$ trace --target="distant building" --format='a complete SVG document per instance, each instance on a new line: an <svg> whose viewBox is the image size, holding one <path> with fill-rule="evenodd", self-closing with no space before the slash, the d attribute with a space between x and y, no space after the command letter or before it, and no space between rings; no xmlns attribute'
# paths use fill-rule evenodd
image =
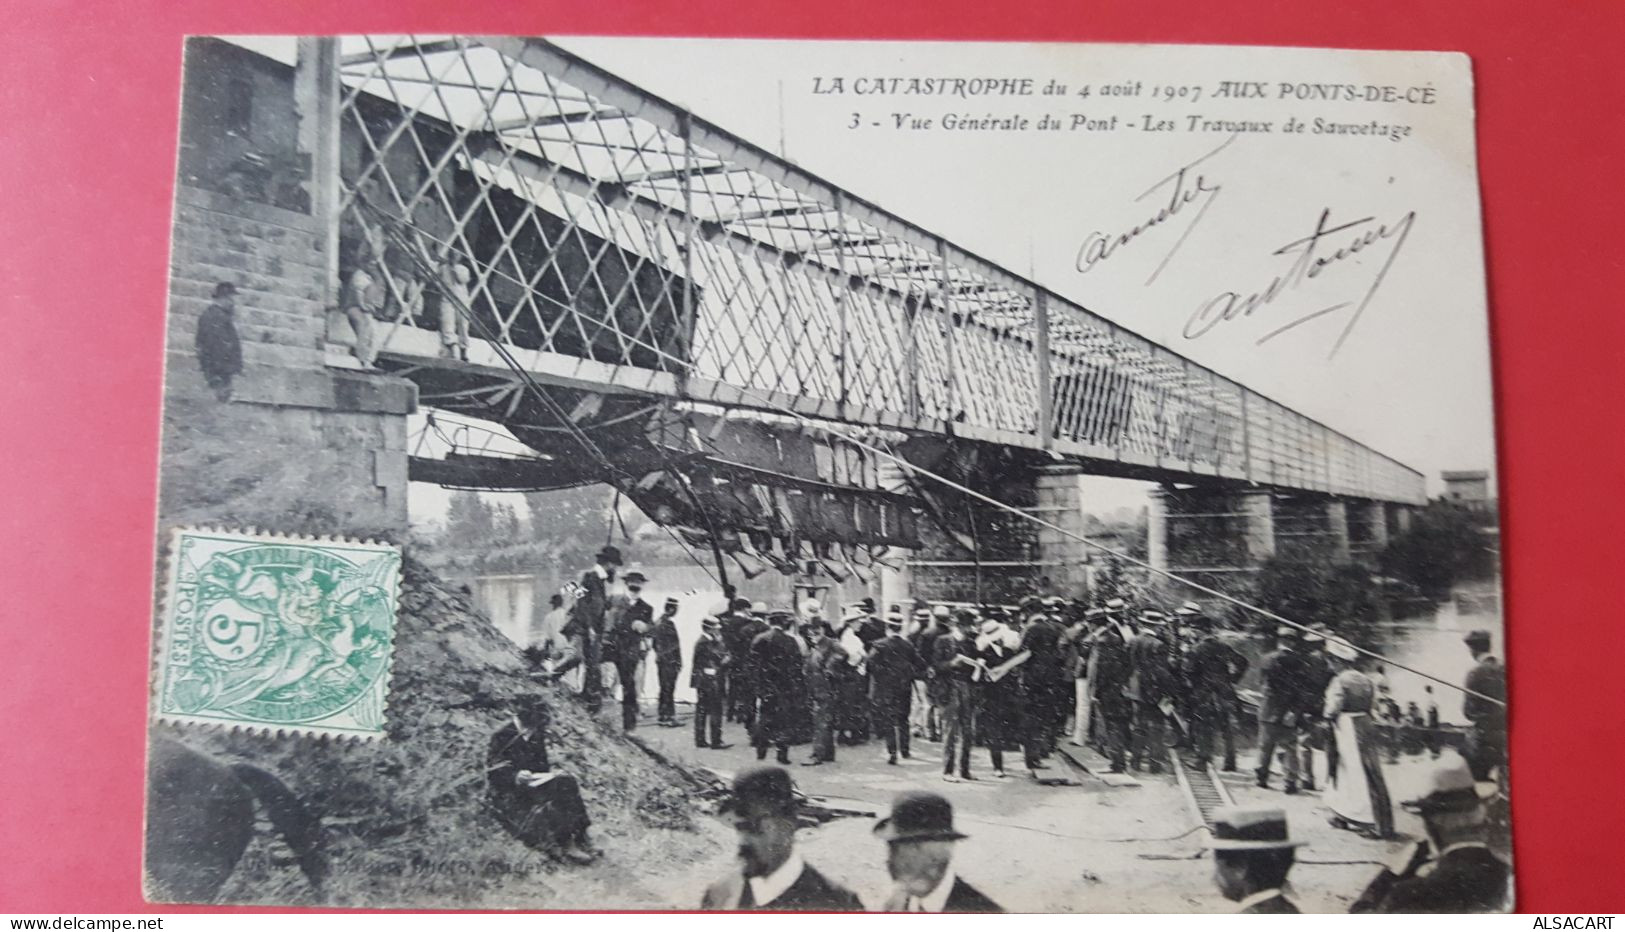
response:
<svg viewBox="0 0 1625 932"><path fill-rule="evenodd" d="M1494 502L1489 485L1489 473L1483 470L1467 470L1465 471L1442 471L1441 477L1445 485L1445 500L1473 510L1489 510Z"/></svg>

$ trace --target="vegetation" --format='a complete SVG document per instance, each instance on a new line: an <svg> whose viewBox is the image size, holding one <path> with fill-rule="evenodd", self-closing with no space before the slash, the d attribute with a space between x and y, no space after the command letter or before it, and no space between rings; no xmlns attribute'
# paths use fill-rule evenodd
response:
<svg viewBox="0 0 1625 932"><path fill-rule="evenodd" d="M1379 565L1384 575L1410 584L1429 597L1438 598L1445 596L1457 582L1467 579L1486 578L1495 573L1494 553L1479 527L1485 522L1484 516L1444 500L1435 500L1415 514L1409 530L1393 538L1379 557Z"/></svg>
<svg viewBox="0 0 1625 932"><path fill-rule="evenodd" d="M1375 620L1378 610L1377 598L1368 570L1358 564L1336 563L1327 558L1289 559L1277 557L1264 562L1257 577L1257 600L1260 606L1285 617L1307 624L1323 624L1335 629L1344 629L1351 625L1365 624Z"/></svg>

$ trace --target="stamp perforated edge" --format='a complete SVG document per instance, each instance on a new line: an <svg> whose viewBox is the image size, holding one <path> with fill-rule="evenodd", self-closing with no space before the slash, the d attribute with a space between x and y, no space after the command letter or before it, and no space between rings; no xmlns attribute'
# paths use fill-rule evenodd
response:
<svg viewBox="0 0 1625 932"><path fill-rule="evenodd" d="M359 742L380 740L387 734L389 721L389 701L393 683L395 648L400 626L402 588L404 584L404 552L401 546L384 540L278 533L257 529L243 529L206 525L172 527L162 551L160 572L155 574L161 582L149 674L149 723L190 729L201 729L228 734L242 733L265 737L302 737ZM381 727L377 732L341 729L314 725L276 725L234 722L163 713L161 699L163 665L170 647L171 629L170 619L171 601L178 582L179 566L177 557L180 539L187 534L213 535L238 539L251 543L256 541L316 545L329 544L384 548L394 551L397 557L395 596L395 624L392 628L387 662L382 679Z"/></svg>

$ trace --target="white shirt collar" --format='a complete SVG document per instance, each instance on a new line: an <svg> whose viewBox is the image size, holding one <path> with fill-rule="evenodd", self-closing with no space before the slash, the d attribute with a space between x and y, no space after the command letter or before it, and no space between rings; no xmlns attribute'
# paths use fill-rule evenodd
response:
<svg viewBox="0 0 1625 932"><path fill-rule="evenodd" d="M599 578L607 580L609 575L607 568L600 564L594 564L593 571Z"/></svg>
<svg viewBox="0 0 1625 932"><path fill-rule="evenodd" d="M1238 911L1243 911L1262 902L1281 896L1281 891L1278 887L1259 891L1241 900L1237 907Z"/></svg>
<svg viewBox="0 0 1625 932"><path fill-rule="evenodd" d="M1439 852L1438 858L1442 859L1445 855L1454 850L1470 848L1483 848L1487 850L1488 846L1485 842L1477 841L1469 841L1465 842L1460 842L1447 846Z"/></svg>
<svg viewBox="0 0 1625 932"><path fill-rule="evenodd" d="M791 854L779 868L764 877L747 877L755 906L760 907L768 905L792 886L804 871L806 865L799 851L792 850Z"/></svg>
<svg viewBox="0 0 1625 932"><path fill-rule="evenodd" d="M956 881L956 874L950 866L937 885L923 897L916 897L911 894L905 898L905 912L921 911L929 913L942 913Z"/></svg>

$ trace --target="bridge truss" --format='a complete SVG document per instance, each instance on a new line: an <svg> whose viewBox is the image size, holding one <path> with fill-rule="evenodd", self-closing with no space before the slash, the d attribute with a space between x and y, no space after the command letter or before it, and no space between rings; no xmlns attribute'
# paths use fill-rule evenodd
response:
<svg viewBox="0 0 1625 932"><path fill-rule="evenodd" d="M1400 503L1425 502L1422 477L1414 470L1075 304L544 40L527 37L345 37L332 64L339 102L339 262L345 273L364 266L379 280L384 355L419 372L439 367L424 393L431 405L487 392L514 412L519 402L484 331L543 384L639 399L672 399L706 409L776 411L894 436L956 438L1077 462L1096 473L1186 482L1224 480ZM468 276L466 307L481 322L466 361L445 358L438 326L453 304L444 294L459 265ZM434 271L407 256L387 227L407 228Z"/></svg>

